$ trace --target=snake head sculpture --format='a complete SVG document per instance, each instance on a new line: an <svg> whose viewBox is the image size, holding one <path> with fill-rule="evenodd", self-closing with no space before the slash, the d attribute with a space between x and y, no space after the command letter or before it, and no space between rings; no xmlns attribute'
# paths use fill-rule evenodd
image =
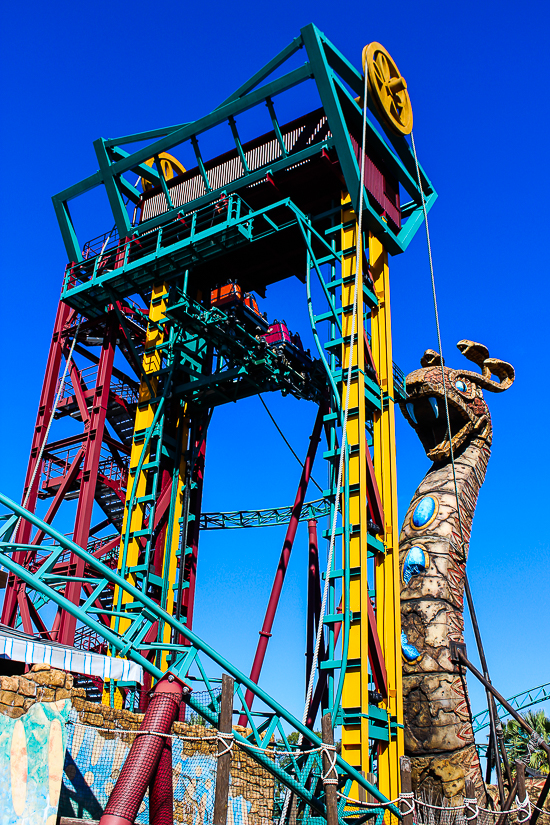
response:
<svg viewBox="0 0 550 825"><path fill-rule="evenodd" d="M482 373L461 369L451 369L445 366L439 353L428 349L421 358L421 368L410 373L406 379L407 399L399 404L407 420L416 431L428 457L435 462L441 462L449 459L450 455L444 388L445 384L453 451L454 455L464 446L475 438L491 443L492 431L490 414L482 391L502 392L512 385L516 374L512 365L499 359L489 357L489 351L484 345L468 340L460 340L456 346L465 357L479 366Z"/></svg>

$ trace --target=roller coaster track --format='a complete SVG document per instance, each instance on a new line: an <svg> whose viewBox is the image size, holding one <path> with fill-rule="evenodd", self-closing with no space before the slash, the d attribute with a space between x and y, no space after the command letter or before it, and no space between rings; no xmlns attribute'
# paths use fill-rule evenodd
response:
<svg viewBox="0 0 550 825"><path fill-rule="evenodd" d="M529 689L510 698L508 702L518 711L532 706L542 702L550 698L550 681L540 686ZM489 713L487 709L474 716L472 720L474 734L489 726ZM501 722L510 716L509 712L497 702L497 711Z"/></svg>
<svg viewBox="0 0 550 825"><path fill-rule="evenodd" d="M284 506L284 507L255 510L249 510L229 512L213 512L209 513L203 512L200 517L200 530L207 530L228 529L287 525L291 517L293 506ZM299 520L303 521L325 517L330 513L329 503L325 498L304 503Z"/></svg>
<svg viewBox="0 0 550 825"><path fill-rule="evenodd" d="M182 678L190 678L189 671L195 669L210 695L209 705L195 699L192 691L186 703L209 724L218 727L220 709L218 696L206 673L207 666L219 667L234 678L236 702L242 705L250 732L248 738L235 730L234 739L250 756L299 797L317 814L326 817L326 806L323 785L319 781L322 772L321 755L321 740L274 699L180 621L162 609L159 605L98 559L31 513L0 493L0 503L6 511L0 517L0 565L20 579L24 584L72 615L81 623L102 637L117 655L135 662L158 680L164 673L147 658L159 648L173 652L172 672ZM56 542L57 546L36 570L28 570L11 557L30 548L12 541L19 518L28 520ZM346 796L350 791L355 781L401 820L401 813L376 786L367 781L363 775L336 754L339 787L342 793L339 804L339 823L345 825ZM91 588L91 595L79 605L71 603L63 594L69 576L56 572L55 565L60 555L67 550L71 552L71 562L83 559L89 572L85 580ZM292 751L288 735L293 732L301 734L312 750L291 755L285 765L274 759L273 740L280 741L287 752ZM114 586L124 590L132 600L127 602L123 613L107 609L101 605L101 595ZM168 625L172 630L174 640L183 638L185 644L147 643L148 632L156 622ZM244 701L246 690L251 690L263 707L263 713L251 712ZM117 631L111 627L111 617L122 618Z"/></svg>

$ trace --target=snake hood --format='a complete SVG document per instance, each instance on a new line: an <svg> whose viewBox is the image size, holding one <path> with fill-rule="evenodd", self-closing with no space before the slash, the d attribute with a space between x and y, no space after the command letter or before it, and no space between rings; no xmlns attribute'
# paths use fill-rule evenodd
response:
<svg viewBox="0 0 550 825"><path fill-rule="evenodd" d="M499 393L509 388L514 381L515 373L512 365L499 359L490 358L488 349L484 345L468 340L462 340L456 345L462 354L481 368L481 374L470 370L447 368L437 352L428 348L421 359L421 368L410 373L406 379L407 399L400 406L407 420L415 430L429 458L436 463L448 460L450 456L450 446L447 431L447 421L443 380L445 380L453 453L458 453L464 445L476 438L491 445L492 429L488 407L483 397L483 389ZM492 380L493 374L498 380Z"/></svg>

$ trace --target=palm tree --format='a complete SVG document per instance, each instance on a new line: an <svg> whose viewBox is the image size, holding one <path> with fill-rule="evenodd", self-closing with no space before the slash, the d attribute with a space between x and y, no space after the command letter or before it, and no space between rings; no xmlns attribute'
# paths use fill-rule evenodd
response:
<svg viewBox="0 0 550 825"><path fill-rule="evenodd" d="M517 760L523 760L527 766L547 775L550 768L547 754L541 747L535 748L530 742L530 737L517 721L512 719L504 727L504 739L509 759L512 764ZM542 709L538 711L528 711L522 716L535 732L550 744L550 720Z"/></svg>

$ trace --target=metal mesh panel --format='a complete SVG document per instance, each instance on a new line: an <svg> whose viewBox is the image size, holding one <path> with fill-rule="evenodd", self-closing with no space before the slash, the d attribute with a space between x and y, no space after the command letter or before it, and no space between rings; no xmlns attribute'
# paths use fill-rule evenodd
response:
<svg viewBox="0 0 550 825"><path fill-rule="evenodd" d="M120 727L112 730L81 724L77 713L73 708L67 727L67 749L59 812L61 816L97 820L103 813L137 733ZM197 722L197 717L186 707L185 734L171 736L174 823L185 825L212 825L216 778L217 752L216 730ZM274 780L272 776L239 747L235 745L233 751L229 795L227 825L270 825L277 821L283 789ZM144 825L149 822L150 795L148 790L137 811L135 822ZM210 693L194 694L194 700L208 706L212 700ZM176 722L175 729L179 730L185 726ZM289 757L272 757L280 760ZM161 804L153 797L155 805Z"/></svg>
<svg viewBox="0 0 550 825"><path fill-rule="evenodd" d="M148 778L157 767L164 745L163 737L144 733L136 734L136 739L124 763L121 776L115 785L105 809L105 813L120 816L133 823L148 785ZM145 731L170 731L172 724L178 713L180 704L172 694L156 693L151 700L143 722Z"/></svg>

